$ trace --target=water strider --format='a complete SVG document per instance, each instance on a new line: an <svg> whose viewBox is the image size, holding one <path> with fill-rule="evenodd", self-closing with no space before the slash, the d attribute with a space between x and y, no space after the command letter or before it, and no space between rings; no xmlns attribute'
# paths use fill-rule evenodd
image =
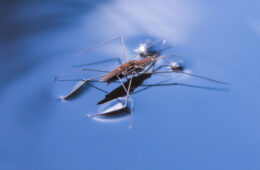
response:
<svg viewBox="0 0 260 170"><path fill-rule="evenodd" d="M67 95L62 99L66 100L76 93L78 93L84 85L88 85L106 93L106 97L110 94L104 90L93 85L91 82L103 82L107 82L108 86L111 82L119 81L121 85L120 88L123 89L123 93L121 90L121 94L113 95L112 99L116 99L123 104L123 107L115 110L110 111L106 113L100 113L89 116L92 117L96 116L113 115L114 113L123 112L127 112L132 113L132 108L129 112L127 105L130 95L138 86L142 86L144 80L150 78L154 74L176 73L180 73L212 81L216 83L227 84L227 83L219 81L213 79L183 71L183 65L177 62L173 62L167 58L174 56L179 56L181 55L162 56L161 53L165 50L172 47L165 47L166 41L155 41L148 43L140 44L140 46L135 50L136 54L128 59L125 46L122 36L118 36L106 41L100 43L76 55L84 54L89 51L102 46L115 40L120 39L124 53L124 57L126 62L120 65L111 71L87 68L82 68L76 71L56 77L55 80L64 81L60 79L60 78L82 71L89 71L102 72L106 74L97 75L97 76L86 79L82 79L78 85ZM155 69L155 64L160 60L165 60L168 64L165 65L161 64ZM160 49L153 49L154 45L160 43L158 42L162 42ZM135 80L138 80L138 76L143 76L144 79L138 84ZM118 99L118 97L122 97L126 95L125 103ZM101 104L105 102L110 101L109 99L104 99L97 104ZM160 69L166 67L170 68L165 71L159 71ZM146 89L153 86L159 86L159 84L152 85L147 85ZM128 78L127 82L123 82L122 78ZM133 58L138 56L142 58L138 60ZM176 83L173 85L181 85ZM119 91L114 91L115 94ZM99 80L95 81L95 80L99 78ZM163 86L163 84L160 85Z"/></svg>

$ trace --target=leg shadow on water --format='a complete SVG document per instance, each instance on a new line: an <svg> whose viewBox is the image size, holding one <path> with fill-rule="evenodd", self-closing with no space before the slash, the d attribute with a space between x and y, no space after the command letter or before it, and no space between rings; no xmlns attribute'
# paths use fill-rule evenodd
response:
<svg viewBox="0 0 260 170"><path fill-rule="evenodd" d="M120 122L126 120L130 118L130 123L129 127L131 127L132 122L133 104L134 106L133 100L130 96L127 103L125 106L126 99L124 98L119 98L115 100L113 100L100 106L100 109L99 109L97 114L87 114L87 117L100 122L109 123L113 123Z"/></svg>

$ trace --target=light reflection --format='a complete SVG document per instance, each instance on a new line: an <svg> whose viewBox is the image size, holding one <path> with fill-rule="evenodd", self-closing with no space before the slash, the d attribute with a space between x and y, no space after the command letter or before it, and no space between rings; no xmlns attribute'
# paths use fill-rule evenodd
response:
<svg viewBox="0 0 260 170"><path fill-rule="evenodd" d="M142 35L149 35L154 37L158 39L166 39L171 41L171 43L177 44L184 43L188 39L190 34L195 27L199 24L202 17L201 13L203 10L199 4L186 1L176 0L164 0L160 1L160 5L154 5L155 1L150 1L146 0L140 1L135 0L131 1L126 1L118 0L113 3L100 5L95 12L91 17L86 17L87 22L82 23L86 23L85 27L93 29L93 33L96 34L96 37L112 37L116 35L123 34L127 38L135 37Z"/></svg>

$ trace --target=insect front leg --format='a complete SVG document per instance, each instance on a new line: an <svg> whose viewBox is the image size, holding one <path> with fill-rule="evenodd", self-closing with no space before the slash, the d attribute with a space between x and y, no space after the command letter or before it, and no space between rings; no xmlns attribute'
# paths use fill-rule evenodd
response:
<svg viewBox="0 0 260 170"><path fill-rule="evenodd" d="M128 59L125 45L124 40L122 35L118 36L117 36L110 39L102 42L91 47L83 51L76 54L74 55L77 56L78 56L86 53L90 51L103 46L115 40L121 39L120 40L120 42L122 46L123 50L123 54L126 61L127 63L128 61Z"/></svg>

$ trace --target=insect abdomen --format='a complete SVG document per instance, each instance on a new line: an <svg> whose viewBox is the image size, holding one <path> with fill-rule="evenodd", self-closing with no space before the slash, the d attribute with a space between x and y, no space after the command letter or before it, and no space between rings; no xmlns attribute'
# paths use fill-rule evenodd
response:
<svg viewBox="0 0 260 170"><path fill-rule="evenodd" d="M108 80L113 80L115 79L116 81L117 77L115 76L122 74L123 72L127 72L127 70L132 69L132 67L136 62L136 60L132 60L128 62L124 64L123 64L117 68L106 75L100 80L102 82L107 81L109 82L107 83L112 82Z"/></svg>

